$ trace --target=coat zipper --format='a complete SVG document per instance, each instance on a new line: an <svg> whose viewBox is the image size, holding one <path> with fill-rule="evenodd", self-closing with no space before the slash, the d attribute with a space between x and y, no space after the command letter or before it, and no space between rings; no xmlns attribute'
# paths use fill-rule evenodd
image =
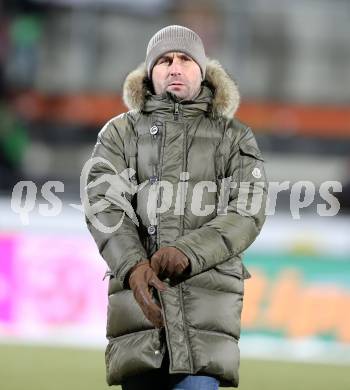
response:
<svg viewBox="0 0 350 390"><path fill-rule="evenodd" d="M182 167L182 171L185 171L186 167L186 162L187 142L187 135L186 131L184 131L183 152L184 150L183 156ZM174 106L174 120L178 121L179 117L179 103L175 101ZM184 217L182 212L180 215L180 222L179 220L180 226L180 235L183 235L184 229L183 222L184 224ZM181 208L183 204L185 199L184 200L184 195L182 191L180 193L181 198L180 202Z"/></svg>
<svg viewBox="0 0 350 390"><path fill-rule="evenodd" d="M180 235L182 236L184 233L184 212L186 197L185 190L186 184L186 180L183 180L181 186L182 184L181 193L181 204L180 225ZM182 172L186 172L187 170L186 158L187 152L187 132L185 129L184 131L183 138L184 136L183 147L184 152L183 155L182 168Z"/></svg>
<svg viewBox="0 0 350 390"><path fill-rule="evenodd" d="M189 363L191 372L193 372L193 362L191 352L191 350L188 339L189 336L186 327L184 315L184 309L183 294L182 285L180 284L178 285L179 293L179 299L181 307L183 326L184 324L184 336L189 356ZM183 153L182 172L186 171L187 167L186 161L187 147L187 132L184 130ZM183 212L181 212L180 219L180 234L183 235L184 233L184 217ZM174 120L178 121L179 117L179 103L175 103L174 110ZM184 204L185 198L182 190L181 193L181 208Z"/></svg>
<svg viewBox="0 0 350 390"><path fill-rule="evenodd" d="M179 118L179 103L175 102L174 109L174 120L176 120L176 122Z"/></svg>
<svg viewBox="0 0 350 390"><path fill-rule="evenodd" d="M191 349L189 343L189 336L186 323L185 321L184 312L183 292L182 288L182 284L181 283L177 286L179 286L180 300L181 309L183 325L184 327L184 336L186 344L187 350L188 350L189 362L191 373L192 373L194 368L193 365L193 361L191 353Z"/></svg>
<svg viewBox="0 0 350 390"><path fill-rule="evenodd" d="M158 176L158 180L160 181L162 177L163 160L165 144L166 127L164 126L161 134L162 138L160 142L161 142L161 147L159 155ZM156 241L156 249L160 248L160 213L158 213L157 218L157 222ZM159 195L157 199L157 208L159 209L161 203L160 200L160 193L157 195ZM157 184L158 186L158 181Z"/></svg>

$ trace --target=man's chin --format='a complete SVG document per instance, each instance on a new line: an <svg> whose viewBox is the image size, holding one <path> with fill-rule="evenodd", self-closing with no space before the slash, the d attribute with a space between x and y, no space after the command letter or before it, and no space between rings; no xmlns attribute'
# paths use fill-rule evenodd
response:
<svg viewBox="0 0 350 390"><path fill-rule="evenodd" d="M185 99L186 95L187 94L183 91L178 90L170 88L167 88L167 92L169 92L178 97L178 98Z"/></svg>

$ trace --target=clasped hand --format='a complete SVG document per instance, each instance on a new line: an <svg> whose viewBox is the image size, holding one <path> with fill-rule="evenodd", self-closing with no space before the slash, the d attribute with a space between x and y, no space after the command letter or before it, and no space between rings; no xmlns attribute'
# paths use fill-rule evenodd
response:
<svg viewBox="0 0 350 390"><path fill-rule="evenodd" d="M174 247L163 247L154 253L150 260L144 259L133 267L129 273L128 283L136 300L144 314L156 328L164 326L164 322L160 306L153 302L151 292L151 286L160 291L166 291L166 284L159 279L169 278L177 277L189 270L190 264L188 259L181 251Z"/></svg>

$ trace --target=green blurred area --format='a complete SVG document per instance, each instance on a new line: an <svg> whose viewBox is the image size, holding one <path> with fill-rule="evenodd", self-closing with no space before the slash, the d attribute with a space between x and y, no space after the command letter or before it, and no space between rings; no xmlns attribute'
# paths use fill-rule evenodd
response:
<svg viewBox="0 0 350 390"><path fill-rule="evenodd" d="M6 390L97 390L105 390L110 388L105 383L104 350L77 349L10 345L0 345L0 375L1 389ZM350 389L349 366L342 366L318 364L247 360L242 359L240 373L240 390L321 390L325 389L346 390ZM121 387L111 387L115 390Z"/></svg>

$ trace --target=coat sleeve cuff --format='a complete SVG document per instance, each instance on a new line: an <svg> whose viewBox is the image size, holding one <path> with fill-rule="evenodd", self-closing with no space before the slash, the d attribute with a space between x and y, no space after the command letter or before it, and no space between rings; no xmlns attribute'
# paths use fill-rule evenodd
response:
<svg viewBox="0 0 350 390"><path fill-rule="evenodd" d="M145 257L140 254L136 254L131 257L128 258L125 262L122 268L120 269L118 277L124 289L130 289L129 282L129 274L132 268L137 264L145 259Z"/></svg>
<svg viewBox="0 0 350 390"><path fill-rule="evenodd" d="M180 250L188 259L190 263L190 268L188 272L186 272L186 276L193 276L201 272L202 270L193 251L187 246L182 243L178 242L177 242L170 244L166 246L174 247Z"/></svg>

